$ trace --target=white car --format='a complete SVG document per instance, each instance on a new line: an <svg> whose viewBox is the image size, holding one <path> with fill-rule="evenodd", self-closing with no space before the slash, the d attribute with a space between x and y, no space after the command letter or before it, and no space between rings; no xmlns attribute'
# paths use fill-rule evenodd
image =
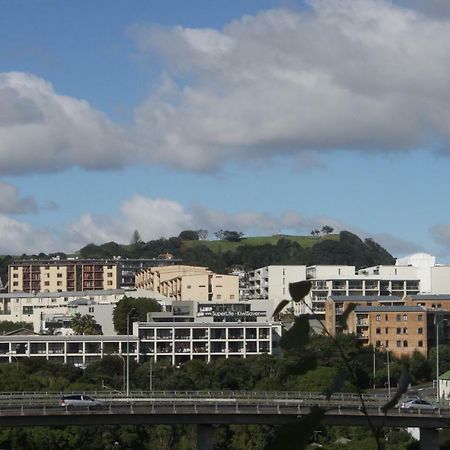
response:
<svg viewBox="0 0 450 450"><path fill-rule="evenodd" d="M59 402L60 406L65 407L68 409L79 408L86 408L88 407L94 409L104 407L102 402L91 397L87 395L81 394L69 394L67 395L62 395Z"/></svg>
<svg viewBox="0 0 450 450"><path fill-rule="evenodd" d="M422 399L418 398L410 399L403 401L400 405L400 410L406 412L418 411L429 412L437 412L439 408L439 405L434 405Z"/></svg>

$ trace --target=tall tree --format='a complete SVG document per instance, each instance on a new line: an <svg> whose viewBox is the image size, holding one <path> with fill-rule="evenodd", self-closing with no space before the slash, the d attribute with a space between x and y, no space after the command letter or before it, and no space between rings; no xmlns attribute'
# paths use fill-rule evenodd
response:
<svg viewBox="0 0 450 450"><path fill-rule="evenodd" d="M71 327L76 335L96 335L101 334L100 327L95 320L93 316L85 314L86 315L81 315L80 313L76 313L72 318L71 323Z"/></svg>
<svg viewBox="0 0 450 450"><path fill-rule="evenodd" d="M140 298L135 298L124 296L116 305L113 312L113 319L114 327L118 334L126 334L127 330L127 315L131 310L129 328L131 332L133 322L140 321L147 321L147 312L161 311L161 308L157 301L153 299L138 297Z"/></svg>
<svg viewBox="0 0 450 450"><path fill-rule="evenodd" d="M143 242L140 235L139 231L137 230L138 229L134 230L132 235L131 242L132 245L137 245L142 243Z"/></svg>

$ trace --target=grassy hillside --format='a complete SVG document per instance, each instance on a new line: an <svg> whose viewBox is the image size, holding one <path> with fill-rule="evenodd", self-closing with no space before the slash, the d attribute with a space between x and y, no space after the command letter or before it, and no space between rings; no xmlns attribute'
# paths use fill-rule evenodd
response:
<svg viewBox="0 0 450 450"><path fill-rule="evenodd" d="M281 238L298 243L302 248L310 248L317 244L326 240L330 240L339 241L339 234L329 234L331 235L321 237L305 236L279 235L268 236L246 237L239 242L233 242L214 240L184 241L184 245L189 248L192 248L201 245L208 247L212 251L217 253L236 250L240 246L260 246L268 244L271 245L276 245Z"/></svg>

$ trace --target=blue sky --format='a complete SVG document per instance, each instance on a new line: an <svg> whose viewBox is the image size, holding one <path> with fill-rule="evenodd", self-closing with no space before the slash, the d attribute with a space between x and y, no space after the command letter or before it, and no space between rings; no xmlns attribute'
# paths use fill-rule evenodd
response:
<svg viewBox="0 0 450 450"><path fill-rule="evenodd" d="M211 234L220 228L239 229L248 235L278 233L305 234L326 224L376 239L397 257L422 250L437 255L440 262L450 261L450 213L447 207L450 130L449 84L450 80L450 9L445 2L362 0L256 1L84 1L0 1L0 236L0 254L77 249L90 242L129 241L133 230L138 229L145 240L178 234L182 229L207 228Z"/></svg>

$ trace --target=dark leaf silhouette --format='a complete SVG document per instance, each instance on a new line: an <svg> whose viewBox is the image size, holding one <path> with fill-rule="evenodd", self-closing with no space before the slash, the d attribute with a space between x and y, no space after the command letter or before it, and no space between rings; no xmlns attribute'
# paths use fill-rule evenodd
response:
<svg viewBox="0 0 450 450"><path fill-rule="evenodd" d="M289 284L289 291L292 298L295 302L299 302L310 292L312 285L311 281L306 280L305 280Z"/></svg>
<svg viewBox="0 0 450 450"><path fill-rule="evenodd" d="M402 373L400 377L397 389L394 395L382 408L383 412L386 413L390 409L396 406L400 399L403 394L407 391L410 381L410 375L407 366L403 366Z"/></svg>
<svg viewBox="0 0 450 450"><path fill-rule="evenodd" d="M287 350L291 349L300 348L307 344L309 340L309 336L310 328L309 321L307 317L302 315L296 318L293 326L287 331L283 335L280 341L280 345L282 349Z"/></svg>
<svg viewBox="0 0 450 450"><path fill-rule="evenodd" d="M343 387L347 379L348 373L344 370L339 370L341 371L337 372L329 388L326 389L323 393L326 397L327 400L330 400L331 396L335 393L340 391Z"/></svg>
<svg viewBox="0 0 450 450"><path fill-rule="evenodd" d="M299 422L294 422L283 425L279 427L276 439L275 440L275 448L278 450L302 450L306 448L313 435L314 431L318 429L325 414L325 410L317 406L313 406L308 414L300 418Z"/></svg>
<svg viewBox="0 0 450 450"><path fill-rule="evenodd" d="M274 317L280 313L283 309L289 302L289 300L282 300L278 305L274 311L272 317Z"/></svg>
<svg viewBox="0 0 450 450"><path fill-rule="evenodd" d="M339 323L343 330L347 329L348 325L347 320L348 322L349 315L353 312L356 307L356 304L352 303L350 303L339 318Z"/></svg>

